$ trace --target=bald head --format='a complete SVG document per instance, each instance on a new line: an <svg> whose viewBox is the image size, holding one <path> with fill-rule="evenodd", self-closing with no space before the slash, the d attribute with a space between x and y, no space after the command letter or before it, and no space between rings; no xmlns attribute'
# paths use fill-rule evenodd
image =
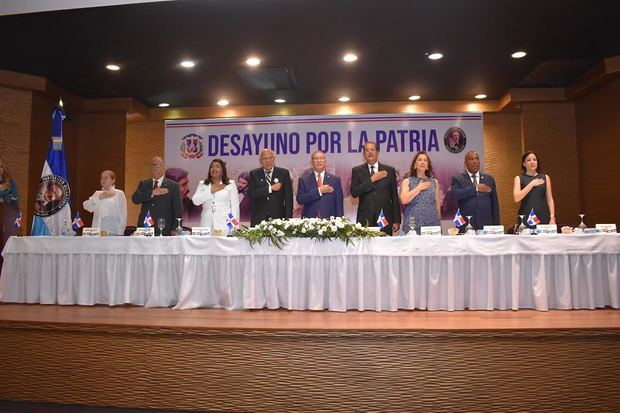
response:
<svg viewBox="0 0 620 413"><path fill-rule="evenodd" d="M261 166L262 166L264 170L270 171L274 168L275 164L275 157L274 152L270 149L266 148L262 150L261 151L259 157L259 162Z"/></svg>

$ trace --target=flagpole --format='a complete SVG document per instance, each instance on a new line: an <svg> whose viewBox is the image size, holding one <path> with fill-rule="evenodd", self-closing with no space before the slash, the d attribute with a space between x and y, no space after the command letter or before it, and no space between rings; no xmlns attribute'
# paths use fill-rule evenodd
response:
<svg viewBox="0 0 620 413"><path fill-rule="evenodd" d="M57 106L52 110L52 132L46 158L43 163L40 183L37 191L32 229L32 236L56 236L62 234L65 225L62 221L71 222L71 209L70 205L71 193L67 172L62 131L62 122L65 118L64 105L60 96Z"/></svg>

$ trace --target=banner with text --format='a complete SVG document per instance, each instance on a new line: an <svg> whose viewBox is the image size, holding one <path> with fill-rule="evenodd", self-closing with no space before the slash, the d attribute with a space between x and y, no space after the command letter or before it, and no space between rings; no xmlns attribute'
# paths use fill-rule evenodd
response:
<svg viewBox="0 0 620 413"><path fill-rule="evenodd" d="M445 114L409 114L276 117L165 121L165 157L168 177L180 183L184 197L185 224L191 226L200 223L200 209L192 205L191 198L199 182L207 176L210 162L217 157L225 161L229 177L236 181L243 207L249 171L259 166L258 155L263 148L270 148L276 153L276 165L290 170L295 194L299 177L310 172L310 154L319 149L327 155L327 171L342 178L345 215L354 220L358 201L350 196L349 189L352 168L364 162L362 151L366 141L376 141L380 150L379 161L396 168L399 182L408 176L413 157L418 150L428 151L433 167L434 175L440 183L442 200L442 219L452 219L456 209L455 202L446 196L453 175L464 171L464 154L470 150L478 151L483 165L483 117L481 113L449 113ZM249 222L249 209L242 207L240 219L244 223ZM300 216L302 207L294 202L294 217Z"/></svg>

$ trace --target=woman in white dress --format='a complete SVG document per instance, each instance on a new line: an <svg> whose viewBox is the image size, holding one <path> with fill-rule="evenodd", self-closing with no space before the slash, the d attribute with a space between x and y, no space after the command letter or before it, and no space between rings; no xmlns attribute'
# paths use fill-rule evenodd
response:
<svg viewBox="0 0 620 413"><path fill-rule="evenodd" d="M200 182L192 198L194 205L202 205L201 223L200 227L209 227L213 230L221 230L222 235L228 235L231 230L227 224L233 220L229 220L229 213L233 215L235 221L239 222L239 200L237 188L234 180L228 178L225 162L220 159L214 159L210 164L208 176L205 180ZM238 224L232 226L238 228Z"/></svg>
<svg viewBox="0 0 620 413"><path fill-rule="evenodd" d="M115 175L113 171L109 170L105 170L101 174L100 182L103 189L97 191L87 200L83 202L83 207L88 211L93 213L92 227L98 228L102 231L107 231L108 235L124 235L127 219L127 206L124 192L115 188Z"/></svg>

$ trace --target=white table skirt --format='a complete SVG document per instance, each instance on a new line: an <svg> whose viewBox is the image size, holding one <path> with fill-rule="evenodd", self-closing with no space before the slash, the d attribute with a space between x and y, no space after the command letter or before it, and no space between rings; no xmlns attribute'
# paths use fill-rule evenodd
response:
<svg viewBox="0 0 620 413"><path fill-rule="evenodd" d="M344 311L351 309L376 311L406 309L451 310L475 309L479 310L533 308L540 310L581 308L620 307L620 235L604 234L522 236L394 237L360 240L349 246L340 241L318 242L306 239L292 239L283 251L265 244L252 247L243 239L214 237L78 237L11 237L3 250L4 264L0 281L0 300L5 302L90 305L97 304L117 305L127 304L184 309L210 307L238 309L276 308Z"/></svg>

